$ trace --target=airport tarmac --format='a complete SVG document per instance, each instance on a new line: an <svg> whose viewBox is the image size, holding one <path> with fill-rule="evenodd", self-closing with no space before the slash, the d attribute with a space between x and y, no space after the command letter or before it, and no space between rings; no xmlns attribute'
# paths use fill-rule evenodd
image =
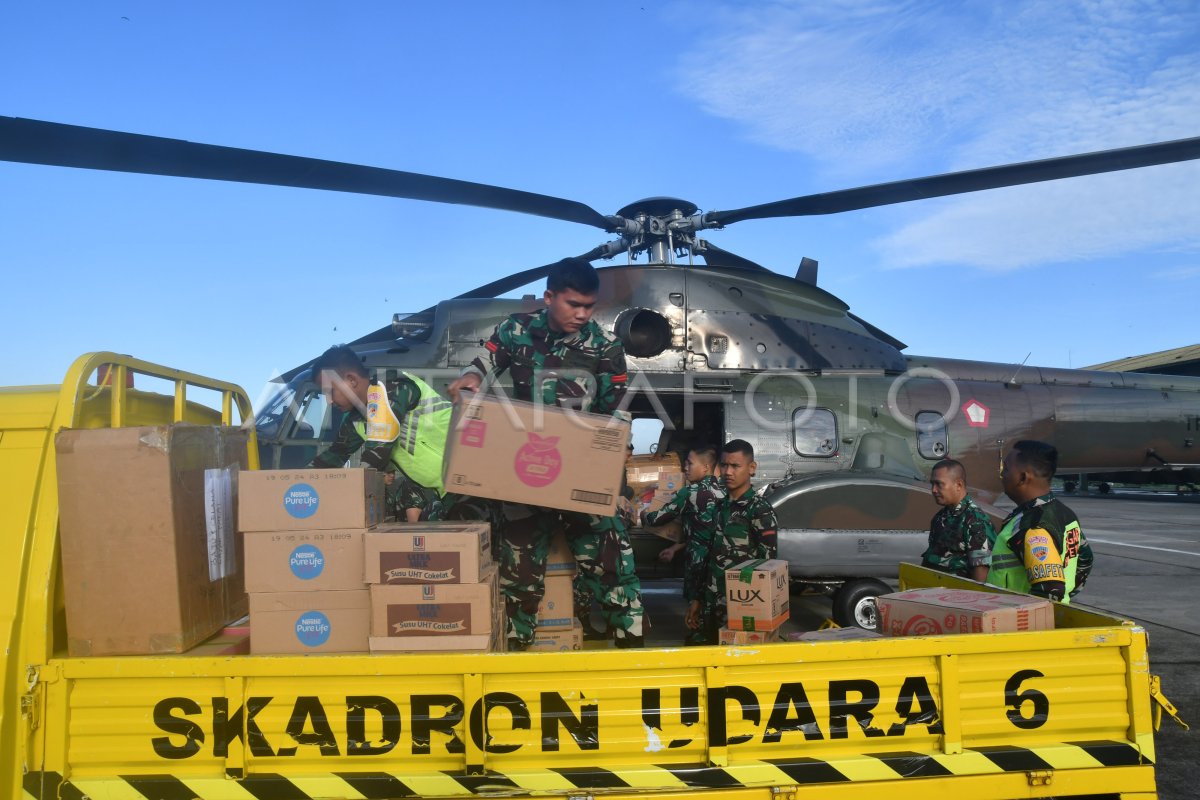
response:
<svg viewBox="0 0 1200 800"><path fill-rule="evenodd" d="M1141 623L1149 633L1151 673L1162 677L1163 692L1178 709L1181 717L1193 727L1189 732L1165 716L1156 738L1156 775L1160 800L1192 800L1200 795L1200 671L1200 606L1196 596L1200 589L1200 497L1119 493L1107 495L1062 495L1062 499L1075 510L1096 555L1096 564L1079 604ZM653 642L682 638L682 604L679 580L645 580L645 604L654 628L649 638ZM793 612L787 630L812 630L831 614L830 600L825 596L792 595Z"/></svg>

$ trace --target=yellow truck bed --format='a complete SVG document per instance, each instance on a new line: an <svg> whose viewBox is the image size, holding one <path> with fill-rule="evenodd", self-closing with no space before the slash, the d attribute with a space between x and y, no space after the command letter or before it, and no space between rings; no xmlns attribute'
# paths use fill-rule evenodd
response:
<svg viewBox="0 0 1200 800"><path fill-rule="evenodd" d="M18 454L6 449L20 438L26 466L39 463L41 495L30 477L29 523L2 535L21 559L20 586L4 592L8 639L0 747L4 796L109 800L378 798L554 795L564 797L704 794L769 798L923 798L955 793L962 798L1060 797L1101 793L1143 798L1156 796L1146 633L1135 624L1076 608L1056 607L1056 631L786 643L757 646L566 652L562 653L65 658L55 646L55 528L45 501L53 475L53 415L25 414L25 425L44 421L43 455L33 458L34 434L0 436L0 466L10 480ZM974 585L913 566L900 573L905 586Z"/></svg>

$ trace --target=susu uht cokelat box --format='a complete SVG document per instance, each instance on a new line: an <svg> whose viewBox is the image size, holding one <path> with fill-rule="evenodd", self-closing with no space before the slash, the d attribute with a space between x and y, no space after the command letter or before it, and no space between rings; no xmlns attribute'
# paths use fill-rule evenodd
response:
<svg viewBox="0 0 1200 800"><path fill-rule="evenodd" d="M242 531L286 531L328 529L369 528L383 521L384 484L382 474L372 469L316 469L244 471L239 474L238 528Z"/></svg>
<svg viewBox="0 0 1200 800"><path fill-rule="evenodd" d="M482 582L470 584L383 585L374 583L370 588L372 618L371 637L411 637L469 635L492 635L499 602L499 594L495 567L488 569Z"/></svg>
<svg viewBox="0 0 1200 800"><path fill-rule="evenodd" d="M430 584L478 583L486 577L486 571L492 566L490 535L490 527L487 523L447 522L427 523L388 523L366 534L365 541L365 576L367 583L390 584Z"/></svg>
<svg viewBox="0 0 1200 800"><path fill-rule="evenodd" d="M444 461L444 480L447 491L544 507L602 515L613 515L620 492L630 428L627 422L611 417L476 393L468 393L455 407Z"/></svg>

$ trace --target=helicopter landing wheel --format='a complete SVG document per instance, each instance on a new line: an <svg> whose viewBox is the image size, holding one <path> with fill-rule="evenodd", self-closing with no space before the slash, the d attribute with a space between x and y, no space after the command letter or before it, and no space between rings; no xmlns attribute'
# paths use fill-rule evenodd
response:
<svg viewBox="0 0 1200 800"><path fill-rule="evenodd" d="M853 626L873 631L878 629L879 620L876 599L879 595L889 593L893 590L881 581L874 579L859 579L845 582L833 595L833 618L840 626L847 627Z"/></svg>

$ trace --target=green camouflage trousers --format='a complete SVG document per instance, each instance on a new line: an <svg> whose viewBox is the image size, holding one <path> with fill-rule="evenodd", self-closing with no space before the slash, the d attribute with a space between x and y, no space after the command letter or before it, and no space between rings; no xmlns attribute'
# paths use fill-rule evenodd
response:
<svg viewBox="0 0 1200 800"><path fill-rule="evenodd" d="M412 508L426 510L431 508L440 499L436 489L425 487L418 484L402 472L397 471L393 483L385 488L385 504L387 513L401 521L405 520L405 510Z"/></svg>
<svg viewBox="0 0 1200 800"><path fill-rule="evenodd" d="M509 637L524 645L533 641L538 607L544 593L545 568L552 532L563 529L568 545L575 558L579 573L576 584L599 601L606 624L618 645L641 644L643 612L640 582L636 574L633 553L625 526L618 516L606 517L525 506L516 508L507 504L499 538L500 586L506 601Z"/></svg>

